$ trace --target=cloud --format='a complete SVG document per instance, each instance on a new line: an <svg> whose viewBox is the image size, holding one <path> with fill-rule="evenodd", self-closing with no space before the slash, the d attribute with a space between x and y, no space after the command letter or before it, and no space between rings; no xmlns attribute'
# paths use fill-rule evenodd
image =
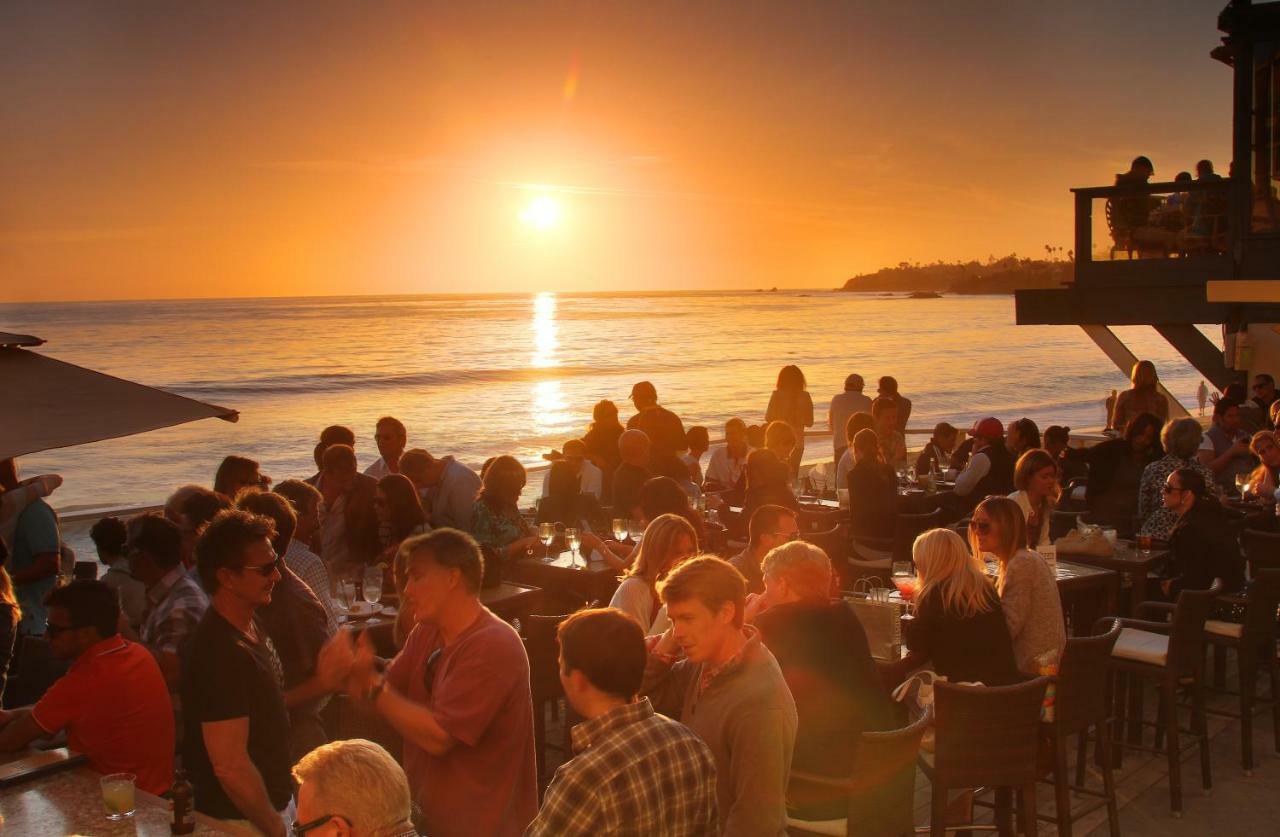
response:
<svg viewBox="0 0 1280 837"><path fill-rule="evenodd" d="M393 174L406 174L427 172L456 167L455 163L447 158L431 157L418 158L367 160L341 159L311 159L271 161L260 164L258 168L305 173L314 173Z"/></svg>
<svg viewBox="0 0 1280 837"><path fill-rule="evenodd" d="M135 227L101 228L50 228L6 231L0 234L0 243L13 244L88 244L124 241L133 241L154 238L165 232L167 228L162 226L139 226Z"/></svg>

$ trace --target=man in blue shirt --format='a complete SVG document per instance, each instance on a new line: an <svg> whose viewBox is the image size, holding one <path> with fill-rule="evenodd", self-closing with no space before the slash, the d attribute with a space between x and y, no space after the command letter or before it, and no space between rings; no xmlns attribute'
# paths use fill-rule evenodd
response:
<svg viewBox="0 0 1280 837"><path fill-rule="evenodd" d="M60 561L60 548L61 542L57 518L52 508L40 498L29 504L18 516L8 568L22 612L19 632L28 635L44 635L47 618L43 599L56 583ZM6 491L18 488L17 469L13 459L0 463L0 483Z"/></svg>

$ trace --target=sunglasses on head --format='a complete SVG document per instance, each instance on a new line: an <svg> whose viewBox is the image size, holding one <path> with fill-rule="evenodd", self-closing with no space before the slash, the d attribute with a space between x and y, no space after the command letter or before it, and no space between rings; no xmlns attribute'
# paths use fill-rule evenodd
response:
<svg viewBox="0 0 1280 837"><path fill-rule="evenodd" d="M265 578L270 576L276 572L283 572L283 559L277 558L270 563L259 565L246 565L241 568L244 571L253 571Z"/></svg>
<svg viewBox="0 0 1280 837"><path fill-rule="evenodd" d="M988 534L991 530L992 526L991 521L971 519L969 522L969 528L981 534Z"/></svg>

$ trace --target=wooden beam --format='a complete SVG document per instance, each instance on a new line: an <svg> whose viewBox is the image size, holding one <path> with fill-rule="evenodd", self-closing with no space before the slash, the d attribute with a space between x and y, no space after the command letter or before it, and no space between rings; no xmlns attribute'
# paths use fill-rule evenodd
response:
<svg viewBox="0 0 1280 837"><path fill-rule="evenodd" d="M1223 351L1193 325L1187 324L1178 325L1157 325L1153 328L1220 391L1225 390L1228 384L1240 380L1240 374L1226 365Z"/></svg>
<svg viewBox="0 0 1280 837"><path fill-rule="evenodd" d="M1080 325L1082 329L1112 361L1122 373L1128 376L1138 359L1110 329L1103 325ZM1163 385L1158 383L1158 389L1166 398L1169 404L1170 418L1189 417L1189 412Z"/></svg>
<svg viewBox="0 0 1280 837"><path fill-rule="evenodd" d="M1280 280L1242 279L1240 280L1211 280L1206 283L1206 300L1212 303L1280 303Z"/></svg>

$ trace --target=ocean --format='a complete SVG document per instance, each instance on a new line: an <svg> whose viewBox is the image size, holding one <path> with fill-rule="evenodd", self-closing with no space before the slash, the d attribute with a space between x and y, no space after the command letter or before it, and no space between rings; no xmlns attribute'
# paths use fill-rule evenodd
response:
<svg viewBox="0 0 1280 837"><path fill-rule="evenodd" d="M914 404L911 427L930 427L941 419L965 426L985 415L1097 429L1104 423L1104 401L1111 390L1126 387L1127 380L1077 327L1016 327L1011 296L972 296L916 300L889 295L814 291L605 294L458 295L16 304L0 305L0 330L35 334L49 341L40 351L70 362L241 411L238 424L212 420L22 458L21 473L61 472L67 482L50 498L58 509L159 504L173 487L190 482L210 484L220 459L233 453L256 458L275 480L313 474L312 450L322 426L341 423L354 428L362 468L377 457L373 426L380 415L395 415L408 427L410 445L478 467L486 457L509 452L528 464L542 463L541 454L584 432L595 401L612 398L627 419L631 384L644 378L655 383L662 403L717 437L730 416L760 423L780 366L797 363L806 375L820 427L825 426L826 406L850 372L863 374L873 397L877 377L893 374ZM1136 355L1154 360L1167 387L1194 413L1199 375L1151 328L1116 329ZM831 450L826 440L809 440L806 459L819 459ZM8 402L21 410L21 394Z"/></svg>

